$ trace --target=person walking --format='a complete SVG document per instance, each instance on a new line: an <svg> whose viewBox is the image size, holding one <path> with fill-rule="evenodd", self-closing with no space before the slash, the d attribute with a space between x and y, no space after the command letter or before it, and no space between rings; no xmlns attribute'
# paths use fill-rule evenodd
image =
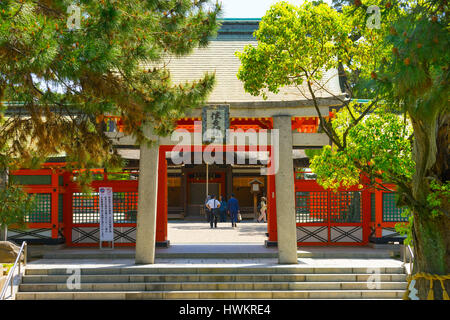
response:
<svg viewBox="0 0 450 320"><path fill-rule="evenodd" d="M207 197L205 201L205 208L206 218L208 222L210 222L211 210L208 209L207 205L208 201L212 198L211 197L210 195L207 195Z"/></svg>
<svg viewBox="0 0 450 320"><path fill-rule="evenodd" d="M267 201L265 197L262 197L260 203L260 215L257 220L258 223L262 221L260 220L264 220L265 224L267 221L266 213L267 211Z"/></svg>
<svg viewBox="0 0 450 320"><path fill-rule="evenodd" d="M220 206L219 210L220 214L220 222L226 222L227 218L227 202L225 197L224 196L220 196L219 200L220 202Z"/></svg>
<svg viewBox="0 0 450 320"><path fill-rule="evenodd" d="M240 212L239 203L234 194L232 194L231 197L228 202L228 210L230 214L231 219L232 227L237 227L237 222L238 218L237 217Z"/></svg>
<svg viewBox="0 0 450 320"><path fill-rule="evenodd" d="M221 206L219 201L216 199L215 195L211 195L211 199L208 201L206 205L207 207L210 211L210 224L211 228L217 228L217 224L218 216L219 212L218 211L220 207Z"/></svg>

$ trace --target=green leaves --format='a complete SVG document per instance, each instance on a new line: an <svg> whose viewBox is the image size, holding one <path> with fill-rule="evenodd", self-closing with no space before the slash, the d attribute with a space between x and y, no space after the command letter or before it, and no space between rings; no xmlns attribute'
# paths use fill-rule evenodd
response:
<svg viewBox="0 0 450 320"><path fill-rule="evenodd" d="M413 215L411 210L409 209L404 209L401 215L402 217L406 217L408 218L408 222L397 223L395 226L395 230L401 235L406 237L404 240L404 244L407 245L413 246L413 231L414 215Z"/></svg>
<svg viewBox="0 0 450 320"><path fill-rule="evenodd" d="M431 213L433 217L437 217L442 216L443 212L440 208L448 208L448 201L450 197L450 180L442 184L432 179L430 186L431 191L427 197L428 204L431 209Z"/></svg>
<svg viewBox="0 0 450 320"><path fill-rule="evenodd" d="M21 227L25 226L26 217L32 210L34 208L35 204L34 198L23 191L21 187L16 185L10 184L0 189L0 225L6 225L17 224Z"/></svg>
<svg viewBox="0 0 450 320"><path fill-rule="evenodd" d="M327 188L337 188L359 184L361 174L365 173L372 177L377 177L385 182L395 183L401 181L407 184L411 181L415 165L412 159L412 145L409 139L412 133L412 127L401 116L381 110L370 114L348 131L346 148L342 150L333 150L329 147L324 148L322 154L312 158L311 167L318 176L318 182ZM350 113L355 117L360 117L356 104L348 109L341 109L331 124L341 140L344 134L352 120Z"/></svg>
<svg viewBox="0 0 450 320"><path fill-rule="evenodd" d="M360 171L354 164L351 157L350 157L345 153L332 150L331 146L325 146L323 149L322 154L315 156L311 161L310 167L317 176L317 182L326 189L332 189L336 190L340 187L350 187L359 184L360 176Z"/></svg>
<svg viewBox="0 0 450 320"><path fill-rule="evenodd" d="M402 101L403 107L412 117L416 117L430 121L435 118L437 114L448 109L448 63L449 59L448 14L448 3L437 1L426 2L409 0L403 1L363 0L361 5L357 6L351 4L343 7L343 12L353 24L352 38L367 44L367 48L363 45L359 46L360 54L354 56L354 68L347 68L352 76L352 84L358 97L372 98L371 93L376 90L382 93L384 98L392 102L397 101ZM380 7L381 19L380 29L367 29L365 22L367 18L367 8L370 4ZM377 76L371 78L372 73Z"/></svg>
<svg viewBox="0 0 450 320"><path fill-rule="evenodd" d="M351 29L345 21L343 16L325 4L314 5L308 2L299 7L294 6L285 2L281 2L272 6L262 19L259 28L254 34L258 42L258 47L248 46L243 51L236 53L242 64L237 77L244 82L245 90L253 95L265 95L266 90L275 93L282 87L289 85L299 86L305 81L321 81L324 71L337 67L339 59L347 59L347 53L351 44L348 40L348 35Z"/></svg>

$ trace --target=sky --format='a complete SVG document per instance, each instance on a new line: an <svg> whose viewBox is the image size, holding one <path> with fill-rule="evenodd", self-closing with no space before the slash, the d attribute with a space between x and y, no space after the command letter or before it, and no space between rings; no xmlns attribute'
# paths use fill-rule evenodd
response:
<svg viewBox="0 0 450 320"><path fill-rule="evenodd" d="M223 18L262 18L267 10L274 4L281 0L218 0L222 2ZM300 5L305 1L303 0L284 0L295 5ZM331 4L331 0L325 1Z"/></svg>

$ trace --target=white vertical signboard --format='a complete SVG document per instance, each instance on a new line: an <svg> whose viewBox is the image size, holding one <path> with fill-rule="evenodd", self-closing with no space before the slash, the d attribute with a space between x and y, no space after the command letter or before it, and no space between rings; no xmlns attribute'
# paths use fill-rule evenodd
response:
<svg viewBox="0 0 450 320"><path fill-rule="evenodd" d="M105 241L112 242L112 248L114 248L114 227L113 222L114 224L113 213L113 192L112 188L102 187L99 190L99 204L100 226L100 248L102 248L102 242Z"/></svg>

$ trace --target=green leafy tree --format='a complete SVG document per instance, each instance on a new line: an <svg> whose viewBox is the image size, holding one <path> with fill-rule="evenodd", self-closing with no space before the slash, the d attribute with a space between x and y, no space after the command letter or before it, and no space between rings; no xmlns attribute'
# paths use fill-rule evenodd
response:
<svg viewBox="0 0 450 320"><path fill-rule="evenodd" d="M311 168L317 175L318 183L327 188L336 189L341 186L345 187L357 185L364 187L361 183L361 174L371 179L370 185L380 190L391 192L396 192L385 186L382 182L389 182L404 186L411 181L414 172L415 164L412 158L412 127L409 120L392 113L387 113L381 108L368 115L360 122L351 128L347 137L348 145L347 149L333 149L329 146L325 146L321 152L311 155ZM332 124L342 140L342 133L352 120L349 113L346 109L342 109L337 114ZM396 227L397 231L407 236L404 243L412 245L412 235L413 217L410 210L404 210L402 216L407 217L410 223L398 223ZM351 107L353 113L358 114L358 103ZM397 202L401 207L406 203L401 197Z"/></svg>
<svg viewBox="0 0 450 320"><path fill-rule="evenodd" d="M448 6L446 1L416 1L356 0L348 5L344 2L340 13L323 4L306 3L299 8L283 2L275 5L267 12L255 34L259 47L248 47L238 55L242 62L238 77L242 80L247 91L255 95L278 91L284 85L298 86L299 94L312 101L318 113L323 130L332 140L334 149L325 148L321 156L313 161L321 183L328 187L355 182L360 173L364 172L370 176L372 185L382 187L377 181L396 183L400 204L409 207L414 223L411 230L416 258L415 271L441 275L450 274L450 220L448 198L449 169L448 164L448 127L449 123L448 86L449 41L448 34ZM336 96L342 103L343 113L339 115L335 123L325 120L320 111L316 92L327 89L321 84L323 70L338 68L342 86L348 98ZM368 23L373 16L368 9L372 4L378 7L381 18L379 26ZM428 281L418 281L419 297L426 298L428 289ZM369 103L356 106L351 103L356 98L370 99ZM407 128L400 119L409 119L413 133L407 137ZM442 297L440 286L434 286L435 297ZM403 115L395 117L389 113ZM378 138L373 140L368 134Z"/></svg>
<svg viewBox="0 0 450 320"><path fill-rule="evenodd" d="M218 24L216 19L220 7L208 0L82 0L74 2L66 0L28 0L14 1L0 1L0 107L3 111L3 122L0 128L0 143L3 159L10 159L8 166L32 167L46 159L49 155L66 154L68 167L86 168L120 166L120 158L104 132L103 115L122 116L125 133L134 136L139 143L152 143L143 136L143 126L148 125L161 135L169 133L174 127L174 122L189 108L197 106L204 101L214 84L214 75L208 74L194 83L172 84L170 73L163 62L166 57L188 54L196 47L204 47L217 30Z"/></svg>
<svg viewBox="0 0 450 320"><path fill-rule="evenodd" d="M387 191L392 191L383 186L382 181L387 181L404 186L406 181L411 181L415 165L412 159L412 145L409 139L412 134L412 128L406 119L392 113L387 113L380 109L365 117L348 131L347 138L347 149L333 149L329 146L325 146L321 154L314 157L311 161L311 167L318 177L318 182L326 188L336 189L341 186L348 187L360 184L360 179L362 172L371 179L371 185ZM352 120L350 113L347 109L343 109L336 114L336 118L331 122L341 141L348 125ZM358 107L351 106L350 109L353 115L359 116Z"/></svg>
<svg viewBox="0 0 450 320"><path fill-rule="evenodd" d="M30 196L19 186L10 183L5 187L0 190L0 234L2 234L0 241L7 241L7 230L10 225L16 225L19 227L24 227L26 223L26 216L33 210L35 203L34 197Z"/></svg>

